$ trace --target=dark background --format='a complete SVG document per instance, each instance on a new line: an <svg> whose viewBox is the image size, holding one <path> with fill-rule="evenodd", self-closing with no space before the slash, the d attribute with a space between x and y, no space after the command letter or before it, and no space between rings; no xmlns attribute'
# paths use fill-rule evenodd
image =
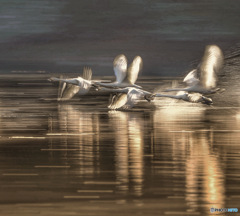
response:
<svg viewBox="0 0 240 216"><path fill-rule="evenodd" d="M112 62L115 56L121 53L126 54L130 63L135 55L142 56L144 64L142 75L172 76L185 74L191 67L191 62L200 58L206 44L216 44L225 50L239 42L240 24L240 1L235 0L131 0L57 0L0 0L0 68L1 72L22 71L40 71L65 73L70 72L81 72L84 65L92 66L94 75L113 75Z"/></svg>

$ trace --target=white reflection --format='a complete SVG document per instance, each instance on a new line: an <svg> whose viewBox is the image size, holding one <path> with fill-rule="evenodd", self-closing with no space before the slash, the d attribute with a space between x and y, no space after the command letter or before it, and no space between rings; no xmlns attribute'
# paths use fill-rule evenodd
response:
<svg viewBox="0 0 240 216"><path fill-rule="evenodd" d="M116 162L116 170L117 180L121 183L117 187L120 193L128 194L129 192L134 194L136 196L142 196L143 178L143 121L141 115L133 113L122 112L118 111L109 112L110 123L113 127L115 136L115 148L116 154L115 158Z"/></svg>

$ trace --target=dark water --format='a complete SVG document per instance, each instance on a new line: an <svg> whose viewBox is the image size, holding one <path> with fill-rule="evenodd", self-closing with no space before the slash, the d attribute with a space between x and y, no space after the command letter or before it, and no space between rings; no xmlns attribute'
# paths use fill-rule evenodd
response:
<svg viewBox="0 0 240 216"><path fill-rule="evenodd" d="M207 44L217 44L221 49L225 50L239 41L240 27L240 1L234 0L180 0L121 0L117 1L99 0L80 1L76 0L43 0L39 1L25 0L1 0L0 17L0 69L5 71L18 70L42 70L54 72L77 72L82 71L82 67L87 65L92 67L95 75L112 75L112 63L115 56L124 53L130 63L135 55L139 55L143 58L144 66L143 75L154 76L182 76L189 70L189 62L201 57Z"/></svg>
<svg viewBox="0 0 240 216"><path fill-rule="evenodd" d="M90 96L82 98L76 98L66 103L58 103L52 99L56 98L57 87L45 81L48 75L40 74L34 76L28 75L1 75L0 101L0 215L7 215L155 215L210 215L210 208L240 208L240 174L240 109L236 107L208 107L183 103L174 103L170 100L159 100L150 104L143 102L131 111L125 112L107 110L108 96ZM139 82L149 89L159 84L168 85L170 80L143 79Z"/></svg>

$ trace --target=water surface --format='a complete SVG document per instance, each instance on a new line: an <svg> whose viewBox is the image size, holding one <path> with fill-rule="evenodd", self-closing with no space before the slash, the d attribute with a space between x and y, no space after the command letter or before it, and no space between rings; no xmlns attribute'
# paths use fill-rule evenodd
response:
<svg viewBox="0 0 240 216"><path fill-rule="evenodd" d="M30 74L20 75L16 74L1 75L2 82L0 89L0 171L0 215L7 215L142 215L210 215L210 208L240 208L240 188L239 184L240 176L240 111L239 107L223 106L217 106L209 107L184 103L174 103L170 100L158 100L151 104L143 102L131 111L111 111L107 110L108 96L90 96L82 98L75 97L72 101L64 103L56 102L57 87L45 81L48 75L44 74L34 74L34 81ZM139 82L149 89L160 84L166 85L170 84L171 80L160 80L144 79Z"/></svg>

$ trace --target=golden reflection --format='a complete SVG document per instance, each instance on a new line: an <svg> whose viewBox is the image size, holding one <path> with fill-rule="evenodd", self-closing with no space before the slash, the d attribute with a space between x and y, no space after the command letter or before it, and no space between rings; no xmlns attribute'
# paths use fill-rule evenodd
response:
<svg viewBox="0 0 240 216"><path fill-rule="evenodd" d="M0 138L3 134L3 127L2 124L3 126L2 115L2 108L0 105ZM0 103L1 105L1 101Z"/></svg>
<svg viewBox="0 0 240 216"><path fill-rule="evenodd" d="M128 159L128 115L126 112L116 111L110 111L109 113L110 123L112 126L114 130L115 140L115 156L116 176L116 180L121 183L117 186L117 188L119 193L123 194L127 194L129 190L129 180Z"/></svg>
<svg viewBox="0 0 240 216"><path fill-rule="evenodd" d="M184 109L172 108L170 109L166 109L156 110L153 115L154 129L155 154L160 156L162 160L165 157L166 161L174 160L172 175L177 177L181 176L185 178L186 183L185 188L185 198L187 202L189 212L197 212L200 208L204 207L206 211L209 211L211 207L218 208L225 208L224 203L225 205L225 183L224 173L219 160L219 153L213 150L212 144L214 141L213 131L210 129L206 130L206 126L203 131L201 125L205 126L203 121L205 118L205 113L204 109ZM185 171L181 165L181 161L185 161ZM157 144L160 143L167 143L163 146ZM177 189L180 186L176 185Z"/></svg>
<svg viewBox="0 0 240 216"><path fill-rule="evenodd" d="M115 136L115 154L117 179L120 183L117 187L120 193L128 194L129 192L134 194L136 196L142 196L143 178L143 124L141 116L139 114L117 111L110 111L109 114L110 123L113 127Z"/></svg>
<svg viewBox="0 0 240 216"><path fill-rule="evenodd" d="M77 162L80 166L79 174L92 174L97 171L95 165L94 165L99 158L99 118L92 113L88 112L81 111L77 106L66 104L62 104L58 106L58 117L59 129L54 134L54 128L52 132L53 137L57 137L58 132L60 136L60 141L58 138L54 143L52 139L51 143L52 147L51 148L56 149L67 150L64 152L63 150L64 158L67 159L72 160ZM77 150L72 153L71 149Z"/></svg>
<svg viewBox="0 0 240 216"><path fill-rule="evenodd" d="M190 138L192 144L189 150L188 157L186 161L186 199L191 210L196 210L199 204L203 203L207 211L209 211L211 207L218 208L225 208L225 189L224 182L225 180L224 175L219 159L218 153L211 148L211 135L212 131L208 132L202 132L194 134ZM200 197L199 194L203 194Z"/></svg>
<svg viewBox="0 0 240 216"><path fill-rule="evenodd" d="M133 182L133 188L134 194L137 196L141 196L142 194L143 180L143 135L144 128L142 126L142 119L139 119L135 117L130 117L128 124L129 136L129 153L130 171L130 175Z"/></svg>
<svg viewBox="0 0 240 216"><path fill-rule="evenodd" d="M237 126L237 128L240 128L240 111L239 109L236 113L235 117Z"/></svg>
<svg viewBox="0 0 240 216"><path fill-rule="evenodd" d="M153 140L155 144L154 148L155 150L155 155L158 155L162 157L166 157L166 152L170 152L174 156L180 156L184 161L185 157L185 150L186 146L183 144L190 134L194 132L194 128L198 127L200 122L204 119L204 109L183 107L167 107L169 108L158 109L154 111L153 116ZM162 145L156 145L159 143L166 143L163 150L161 149Z"/></svg>

